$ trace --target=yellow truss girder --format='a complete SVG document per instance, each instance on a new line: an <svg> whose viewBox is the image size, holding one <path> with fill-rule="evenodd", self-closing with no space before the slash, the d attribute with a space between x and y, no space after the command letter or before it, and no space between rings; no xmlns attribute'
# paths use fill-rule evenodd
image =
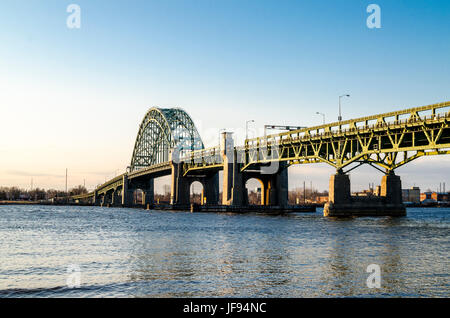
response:
<svg viewBox="0 0 450 318"><path fill-rule="evenodd" d="M234 150L239 153L238 158L242 158L242 170L258 165L267 164L274 161L287 161L291 164L300 164L324 162L340 170L353 163L362 162L377 165L387 170L393 170L413 160L423 156L449 154L450 144L450 102L431 105L339 122L246 140L245 146ZM220 163L220 159L211 164L198 152L193 157L197 156L196 163L192 160L186 160L184 166L185 175L193 170L216 168Z"/></svg>

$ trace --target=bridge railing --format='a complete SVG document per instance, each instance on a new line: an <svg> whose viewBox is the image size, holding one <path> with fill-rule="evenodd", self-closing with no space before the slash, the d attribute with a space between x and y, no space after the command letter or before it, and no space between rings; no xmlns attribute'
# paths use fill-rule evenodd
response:
<svg viewBox="0 0 450 318"><path fill-rule="evenodd" d="M126 173L122 174L109 180L98 187L96 188L99 189L104 188L118 181L122 180L124 175L126 175L124 174Z"/></svg>
<svg viewBox="0 0 450 318"><path fill-rule="evenodd" d="M85 199L91 197L92 197L96 194L94 192L90 192L88 193L77 195L76 195L69 197L70 199L75 200Z"/></svg>
<svg viewBox="0 0 450 318"><path fill-rule="evenodd" d="M400 111L371 116L350 120L296 130L278 134L269 135L246 140L244 149L249 150L253 148L276 146L281 145L285 142L290 142L294 140L308 140L314 137L318 138L342 135L346 133L365 130L382 129L387 127L398 126L420 122L436 120L440 120L443 118L450 118L450 102L435 104L426 106L408 109Z"/></svg>

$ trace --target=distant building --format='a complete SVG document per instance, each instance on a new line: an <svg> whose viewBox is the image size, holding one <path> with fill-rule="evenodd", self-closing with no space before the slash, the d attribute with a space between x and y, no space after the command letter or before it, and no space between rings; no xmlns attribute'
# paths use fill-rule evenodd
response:
<svg viewBox="0 0 450 318"><path fill-rule="evenodd" d="M436 201L439 202L446 202L450 201L449 198L449 193L439 192L434 192L431 194L431 198Z"/></svg>
<svg viewBox="0 0 450 318"><path fill-rule="evenodd" d="M324 195L322 196L316 196L315 201L316 203L321 204L327 203L329 201L329 197L328 195Z"/></svg>
<svg viewBox="0 0 450 318"><path fill-rule="evenodd" d="M367 197L375 195L373 194L375 193L371 190L364 190L360 192L354 192L352 195L360 197Z"/></svg>
<svg viewBox="0 0 450 318"><path fill-rule="evenodd" d="M427 200L432 200L432 196L431 198L433 192L423 192L425 193L421 193L420 196L420 200L421 202Z"/></svg>
<svg viewBox="0 0 450 318"><path fill-rule="evenodd" d="M377 196L381 196L381 186L377 186L375 189L374 195Z"/></svg>
<svg viewBox="0 0 450 318"><path fill-rule="evenodd" d="M413 187L409 189L404 189L402 190L402 194L403 202L419 203L423 200L421 200L420 188L418 187Z"/></svg>

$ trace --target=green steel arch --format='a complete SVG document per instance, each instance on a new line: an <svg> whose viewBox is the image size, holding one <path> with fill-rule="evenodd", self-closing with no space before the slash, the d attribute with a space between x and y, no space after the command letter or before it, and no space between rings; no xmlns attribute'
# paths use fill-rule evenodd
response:
<svg viewBox="0 0 450 318"><path fill-rule="evenodd" d="M169 108L171 109L153 107L147 112L140 126L133 152L131 163L131 171L134 171L168 161L170 152L176 148L182 153L185 151L190 151L204 149L204 145L198 132L190 116L184 110L177 108Z"/></svg>

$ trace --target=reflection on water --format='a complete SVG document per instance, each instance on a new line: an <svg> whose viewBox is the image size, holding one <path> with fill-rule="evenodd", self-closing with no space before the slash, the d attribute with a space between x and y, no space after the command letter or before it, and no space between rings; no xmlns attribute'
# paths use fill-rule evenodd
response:
<svg viewBox="0 0 450 318"><path fill-rule="evenodd" d="M174 213L126 209L113 209L86 207L2 206L0 210L0 297L242 297L279 297L406 296L449 297L449 243L450 209L409 209L406 218L369 218L335 219L323 218L320 210L314 214L293 214L285 216ZM367 276L366 269L369 264L377 264L381 266L382 284L381 289L369 289L366 284ZM66 284L68 276L67 267L72 264L80 265L81 288L69 289Z"/></svg>

